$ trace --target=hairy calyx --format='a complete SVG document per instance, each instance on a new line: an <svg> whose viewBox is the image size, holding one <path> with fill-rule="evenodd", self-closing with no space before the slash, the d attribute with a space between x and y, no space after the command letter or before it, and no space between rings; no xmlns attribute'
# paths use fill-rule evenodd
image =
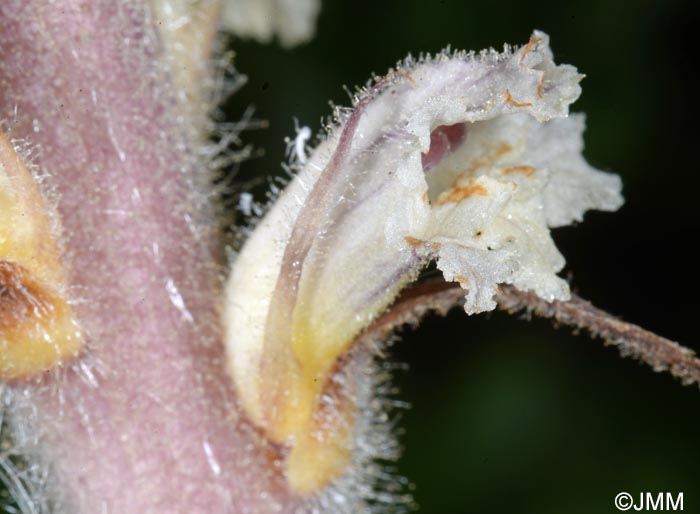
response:
<svg viewBox="0 0 700 514"><path fill-rule="evenodd" d="M350 116L338 112L334 126L253 233L234 264L227 291L228 362L247 416L272 440L290 447L286 473L291 489L301 494L313 493L346 470L357 439L354 428L358 406L350 384L340 393L333 380L341 358L364 328L380 315L428 262L435 259L446 280L458 282L465 290L465 311L473 313L494 309L498 284L506 283L550 301L569 299L568 285L557 274L565 262L551 240L549 229L579 220L587 209L615 210L622 202L619 179L591 168L582 157L583 116L568 116L568 107L580 95L580 76L572 66L554 64L545 33L535 32L527 44L513 51L442 55L417 62L408 60L360 95Z"/></svg>

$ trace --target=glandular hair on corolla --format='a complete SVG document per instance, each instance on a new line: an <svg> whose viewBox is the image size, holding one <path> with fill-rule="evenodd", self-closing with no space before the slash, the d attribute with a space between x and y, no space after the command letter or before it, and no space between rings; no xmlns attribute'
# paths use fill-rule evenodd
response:
<svg viewBox="0 0 700 514"><path fill-rule="evenodd" d="M569 298L568 284L557 275L565 263L551 239L549 229L580 220L587 209L615 210L622 203L620 178L593 169L582 157L584 119L579 115L569 116L568 106L579 97L581 76L573 66L554 64L545 33L535 31L527 44L515 49L474 53L455 52L407 59L357 93L352 111L336 107L326 135L254 230L233 265L227 288L225 313L229 366L246 414L271 440L290 448L285 470L292 491L312 496L353 471L353 456L360 444L358 429L367 410L353 393L360 383L344 384L345 393L339 394L336 380L356 339L386 308L427 263L434 260L447 281L459 282L465 292L464 308L469 314L495 309L494 296L500 283L510 284L549 300Z"/></svg>

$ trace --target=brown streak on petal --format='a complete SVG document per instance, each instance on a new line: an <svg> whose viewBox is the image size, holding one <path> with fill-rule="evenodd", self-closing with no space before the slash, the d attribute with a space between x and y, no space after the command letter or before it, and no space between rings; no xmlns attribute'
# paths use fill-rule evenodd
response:
<svg viewBox="0 0 700 514"><path fill-rule="evenodd" d="M18 327L33 315L39 317L48 315L53 309L51 296L36 283L25 268L17 264L0 259L0 333L5 334L9 331Z"/></svg>
<svg viewBox="0 0 700 514"><path fill-rule="evenodd" d="M431 242L407 236L408 237L404 237L404 241L410 246L415 249L428 249L433 252L437 252L440 248L440 243L435 242Z"/></svg>
<svg viewBox="0 0 700 514"><path fill-rule="evenodd" d="M501 143L497 149L493 157L494 161L512 151L512 147L509 145L505 143Z"/></svg>
<svg viewBox="0 0 700 514"><path fill-rule="evenodd" d="M441 194L439 198L436 200L435 205L441 205L447 203L458 203L474 195L484 196L488 196L488 191L483 185L478 184L461 187L453 188Z"/></svg>
<svg viewBox="0 0 700 514"><path fill-rule="evenodd" d="M72 309L60 295L35 279L27 269L15 263L0 260L0 380L17 380L26 379L56 366L78 354L82 345L79 331L73 322Z"/></svg>
<svg viewBox="0 0 700 514"><path fill-rule="evenodd" d="M537 87L537 94L538 98L543 98L543 91L545 79L545 75L544 72L543 72L539 83Z"/></svg>
<svg viewBox="0 0 700 514"><path fill-rule="evenodd" d="M425 243L425 241L408 236L404 238L405 242L414 248L422 248Z"/></svg>
<svg viewBox="0 0 700 514"><path fill-rule="evenodd" d="M467 285L469 282L467 278L461 275L457 275L453 278L461 285Z"/></svg>
<svg viewBox="0 0 700 514"><path fill-rule="evenodd" d="M524 48L520 58L519 63L520 66L524 66L524 60L529 53L534 49L534 46L540 42L540 40L533 37L531 37L528 42Z"/></svg>
<svg viewBox="0 0 700 514"><path fill-rule="evenodd" d="M416 82L413 76L409 73L405 71L401 70L396 70L393 74L389 73L388 77L403 77L405 78L415 86Z"/></svg>
<svg viewBox="0 0 700 514"><path fill-rule="evenodd" d="M534 167L530 166L522 165L511 167L503 169L503 173L507 175L514 173L518 173L522 174L527 177L531 176L536 170Z"/></svg>
<svg viewBox="0 0 700 514"><path fill-rule="evenodd" d="M507 103L516 107L527 107L532 106L532 103L528 102L524 102L518 101L514 99L513 98L509 90L506 90L505 95L506 99L506 103Z"/></svg>

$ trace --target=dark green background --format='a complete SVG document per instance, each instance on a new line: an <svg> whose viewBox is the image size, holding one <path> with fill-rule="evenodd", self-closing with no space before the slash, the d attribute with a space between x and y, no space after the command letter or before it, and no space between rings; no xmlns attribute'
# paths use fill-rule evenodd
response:
<svg viewBox="0 0 700 514"><path fill-rule="evenodd" d="M700 93L695 91L699 21L690 2L666 1L615 2L598 0L584 2L538 1L337 1L325 0L316 38L311 44L289 51L276 47L233 41L237 68L250 76L249 84L227 103L233 119L251 104L271 128L243 135L245 140L265 149L266 156L242 164L239 180L279 173L286 136L294 135L293 117L317 131L320 119L329 114L328 100L347 105L349 99L342 87L363 84L372 72L381 73L408 53L435 52L448 45L460 49L501 48L502 42L524 44L534 27L548 32L557 62L575 64L585 75L582 96L573 110L587 112L586 156L594 166L622 174L627 205L617 214L590 213L579 227L556 230L555 238L567 261L574 288L597 305L698 350L698 259L695 247L699 233L698 124ZM414 406L402 415L404 455L397 468L415 483L414 495L424 513L450 514L463 513L614 513L613 498L619 492L685 492L685 512L700 513L700 391L619 356L616 350L543 321L526 322L500 314L468 318L456 311L447 319L430 319L394 347L394 359L410 364L410 371L397 376L402 398Z"/></svg>

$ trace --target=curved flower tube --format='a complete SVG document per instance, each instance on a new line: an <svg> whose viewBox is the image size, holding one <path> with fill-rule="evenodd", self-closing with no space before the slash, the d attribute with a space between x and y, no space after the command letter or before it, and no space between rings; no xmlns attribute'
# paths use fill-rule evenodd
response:
<svg viewBox="0 0 700 514"><path fill-rule="evenodd" d="M337 385L346 354L359 334L386 309L427 263L434 259L446 280L459 282L466 292L464 308L470 314L494 309L498 284L508 284L548 301L569 299L568 284L555 274L565 265L551 238L549 229L580 220L587 209L615 210L622 204L620 178L591 168L582 157L583 115L568 115L569 105L579 97L581 75L571 66L554 64L545 33L535 31L528 43L514 50L445 54L417 61L408 60L360 93L352 112L336 111L336 122L250 237L234 263L226 291L226 323L229 366L246 413L270 440L290 448L285 471L292 490L303 495L318 491L345 471L358 441L355 426L363 405L358 405L353 384Z"/></svg>

